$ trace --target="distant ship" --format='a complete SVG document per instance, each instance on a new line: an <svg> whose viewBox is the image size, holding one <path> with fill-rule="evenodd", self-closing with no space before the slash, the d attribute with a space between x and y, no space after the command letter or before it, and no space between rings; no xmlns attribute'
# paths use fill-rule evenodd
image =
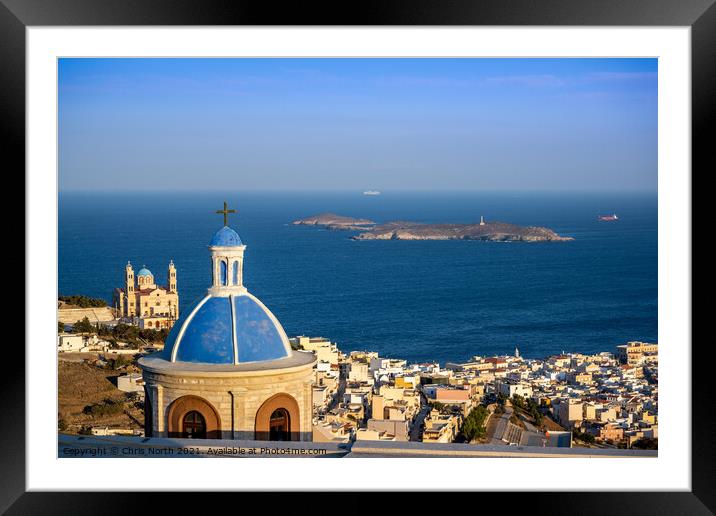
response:
<svg viewBox="0 0 716 516"><path fill-rule="evenodd" d="M381 193L381 192L376 190L368 190L363 192L363 195L373 195L371 196L380 195Z"/></svg>
<svg viewBox="0 0 716 516"><path fill-rule="evenodd" d="M614 221L618 220L618 218L616 214L611 214L613 215L602 215L598 217L598 220L603 221Z"/></svg>

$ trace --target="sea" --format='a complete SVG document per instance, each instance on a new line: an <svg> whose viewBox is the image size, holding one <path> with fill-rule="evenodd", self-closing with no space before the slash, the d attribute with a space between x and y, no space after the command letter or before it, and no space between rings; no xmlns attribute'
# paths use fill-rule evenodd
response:
<svg viewBox="0 0 716 516"><path fill-rule="evenodd" d="M370 197L358 192L61 192L59 196L58 250L59 294L80 294L112 301L112 289L122 286L124 266L129 259L136 271L144 265L152 271L158 284L166 284L166 269L170 259L176 264L180 305L186 308L205 293L211 278L208 242L224 221L216 212L226 200L238 213L228 217L245 244L244 283L278 317L288 335L323 336L337 343L341 351L370 350L412 362L469 360L472 356L512 355L517 347L522 357L541 358L564 351L587 353L609 351L630 340L658 342L657 325L657 193L537 192L389 192ZM294 220L325 212L378 221L405 220L429 223L476 223L482 215L487 220L548 227L574 241L526 243L511 242L450 241L350 240L352 233L290 224ZM600 222L597 216L617 213L618 221Z"/></svg>

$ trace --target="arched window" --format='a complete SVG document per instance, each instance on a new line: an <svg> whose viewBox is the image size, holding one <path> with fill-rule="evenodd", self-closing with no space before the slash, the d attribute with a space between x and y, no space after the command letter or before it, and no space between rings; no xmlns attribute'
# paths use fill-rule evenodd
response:
<svg viewBox="0 0 716 516"><path fill-rule="evenodd" d="M227 265L226 261L222 260L220 263L220 271L221 285L225 285L224 286L228 285L228 276Z"/></svg>
<svg viewBox="0 0 716 516"><path fill-rule="evenodd" d="M234 260L233 265L233 285L238 285L239 283L239 262Z"/></svg>
<svg viewBox="0 0 716 516"><path fill-rule="evenodd" d="M182 437L187 438L200 438L202 439L206 438L206 423L204 417L197 411L191 411L184 415L182 422Z"/></svg>
<svg viewBox="0 0 716 516"><path fill-rule="evenodd" d="M290 417L288 411L282 408L278 408L271 415L269 423L269 440L274 441L290 441Z"/></svg>

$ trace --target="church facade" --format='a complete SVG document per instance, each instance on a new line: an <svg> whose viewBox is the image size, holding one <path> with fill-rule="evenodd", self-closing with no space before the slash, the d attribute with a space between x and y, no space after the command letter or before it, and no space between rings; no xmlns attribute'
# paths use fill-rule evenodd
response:
<svg viewBox="0 0 716 516"><path fill-rule="evenodd" d="M145 385L145 435L152 437L160 437L312 441L312 393L313 369L316 359L313 353L293 350L280 323L267 307L247 290L243 283L243 263L245 246L236 232L225 224L214 236L210 244L212 282L205 295L186 311L173 327L162 351L143 357L139 361Z"/></svg>
<svg viewBox="0 0 716 516"><path fill-rule="evenodd" d="M118 312L118 318L130 321L143 329L154 329L171 328L179 316L179 300L177 288L177 274L173 261L170 261L167 271L167 286L158 286L155 281L154 276L146 267L142 267L135 276L134 271L130 262L125 266L124 277L124 288L115 289L113 297L113 303Z"/></svg>

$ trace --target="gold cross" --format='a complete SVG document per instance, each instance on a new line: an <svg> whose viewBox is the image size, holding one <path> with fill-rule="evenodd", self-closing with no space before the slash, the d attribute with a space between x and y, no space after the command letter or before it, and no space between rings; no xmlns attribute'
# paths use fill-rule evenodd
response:
<svg viewBox="0 0 716 516"><path fill-rule="evenodd" d="M217 210L216 213L219 214L223 214L224 220L224 226L228 226L228 220L227 215L230 213L236 213L236 210L231 209L231 210L227 209L228 205L226 201L224 201L224 205L223 210Z"/></svg>

